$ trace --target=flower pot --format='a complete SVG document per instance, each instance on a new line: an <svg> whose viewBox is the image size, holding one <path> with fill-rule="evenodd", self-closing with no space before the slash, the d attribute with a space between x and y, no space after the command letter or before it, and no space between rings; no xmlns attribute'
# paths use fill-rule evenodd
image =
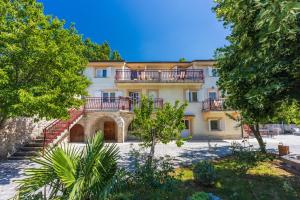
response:
<svg viewBox="0 0 300 200"><path fill-rule="evenodd" d="M289 153L289 146L286 146L282 144L279 144L278 147L279 155L282 156L290 154Z"/></svg>

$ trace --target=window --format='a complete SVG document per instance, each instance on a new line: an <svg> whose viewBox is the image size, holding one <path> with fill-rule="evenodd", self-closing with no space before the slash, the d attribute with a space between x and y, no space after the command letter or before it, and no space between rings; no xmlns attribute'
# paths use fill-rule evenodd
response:
<svg viewBox="0 0 300 200"><path fill-rule="evenodd" d="M115 102L115 92L103 92L102 94L103 102Z"/></svg>
<svg viewBox="0 0 300 200"><path fill-rule="evenodd" d="M218 75L217 69L212 67L209 67L208 70L209 76L212 77L217 77Z"/></svg>
<svg viewBox="0 0 300 200"><path fill-rule="evenodd" d="M198 92L196 91L187 91L187 95L186 93L187 97L188 101L189 99L189 102L198 102Z"/></svg>
<svg viewBox="0 0 300 200"><path fill-rule="evenodd" d="M217 70L218 69L214 68L212 70L212 77L217 77L218 75Z"/></svg>
<svg viewBox="0 0 300 200"><path fill-rule="evenodd" d="M107 76L107 69L96 69L96 78L106 78Z"/></svg>
<svg viewBox="0 0 300 200"><path fill-rule="evenodd" d="M109 100L109 93L105 92L103 93L102 94L103 102L108 102Z"/></svg>
<svg viewBox="0 0 300 200"><path fill-rule="evenodd" d="M210 120L210 131L220 131L221 130L220 127L220 120Z"/></svg>
<svg viewBox="0 0 300 200"><path fill-rule="evenodd" d="M214 100L218 99L217 98L217 93L215 92L209 92L209 99Z"/></svg>

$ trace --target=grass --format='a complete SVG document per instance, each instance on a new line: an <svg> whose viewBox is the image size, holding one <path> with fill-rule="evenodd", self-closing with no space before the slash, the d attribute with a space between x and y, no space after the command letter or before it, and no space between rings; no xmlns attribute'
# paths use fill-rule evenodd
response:
<svg viewBox="0 0 300 200"><path fill-rule="evenodd" d="M236 161L232 158L227 158L214 162L218 177L218 180L213 188L202 187L195 184L193 180L193 174L191 168L180 168L176 169L176 173L174 176L183 182L185 186L189 188L189 192L185 195L190 195L191 191L200 191L211 192L217 195L223 199L238 200L278 200L293 200L300 199L300 177L290 173L284 170L279 167L281 161L277 160L260 162L255 166L242 172L238 170ZM180 199L179 197L174 199Z"/></svg>

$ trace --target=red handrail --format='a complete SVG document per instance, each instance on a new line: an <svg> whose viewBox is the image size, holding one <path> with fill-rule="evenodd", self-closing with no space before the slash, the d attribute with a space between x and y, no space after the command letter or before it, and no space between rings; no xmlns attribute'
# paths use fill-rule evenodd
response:
<svg viewBox="0 0 300 200"><path fill-rule="evenodd" d="M73 109L68 110L70 118L67 120L56 120L51 123L43 129L43 137L44 135L43 144L43 155L44 153L45 147L50 143L54 141L63 131L70 128L70 124L71 124L76 120L83 114L84 110L85 109L78 109L80 110Z"/></svg>

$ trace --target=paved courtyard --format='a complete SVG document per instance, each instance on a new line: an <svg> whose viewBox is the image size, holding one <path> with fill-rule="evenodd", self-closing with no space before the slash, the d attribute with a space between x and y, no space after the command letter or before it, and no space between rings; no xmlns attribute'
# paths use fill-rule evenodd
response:
<svg viewBox="0 0 300 200"><path fill-rule="evenodd" d="M171 143L167 145L158 144L156 148L156 156L160 156L169 155L174 158L174 163L177 164L181 163L184 164L189 164L195 162L199 160L215 158L221 157L230 154L230 146L233 140L224 140L220 141L194 141L186 142L182 147L178 148L175 143ZM0 161L0 200L6 200L10 198L15 194L16 186L17 184L12 181L22 178L24 168L31 167L35 165L27 161ZM296 154L300 154L300 136L293 136L289 135L285 136L281 135L273 138L263 138L267 144L268 151L277 152L277 145L280 143L290 146L291 153ZM124 166L128 165L129 159L129 152L131 148L139 149L139 142L126 142L128 143L117 144L120 149L121 158L119 163ZM249 143L255 145L253 146L258 147L257 143L255 139L250 139ZM71 144L81 147L84 145L82 144ZM238 142L242 142L239 139Z"/></svg>

